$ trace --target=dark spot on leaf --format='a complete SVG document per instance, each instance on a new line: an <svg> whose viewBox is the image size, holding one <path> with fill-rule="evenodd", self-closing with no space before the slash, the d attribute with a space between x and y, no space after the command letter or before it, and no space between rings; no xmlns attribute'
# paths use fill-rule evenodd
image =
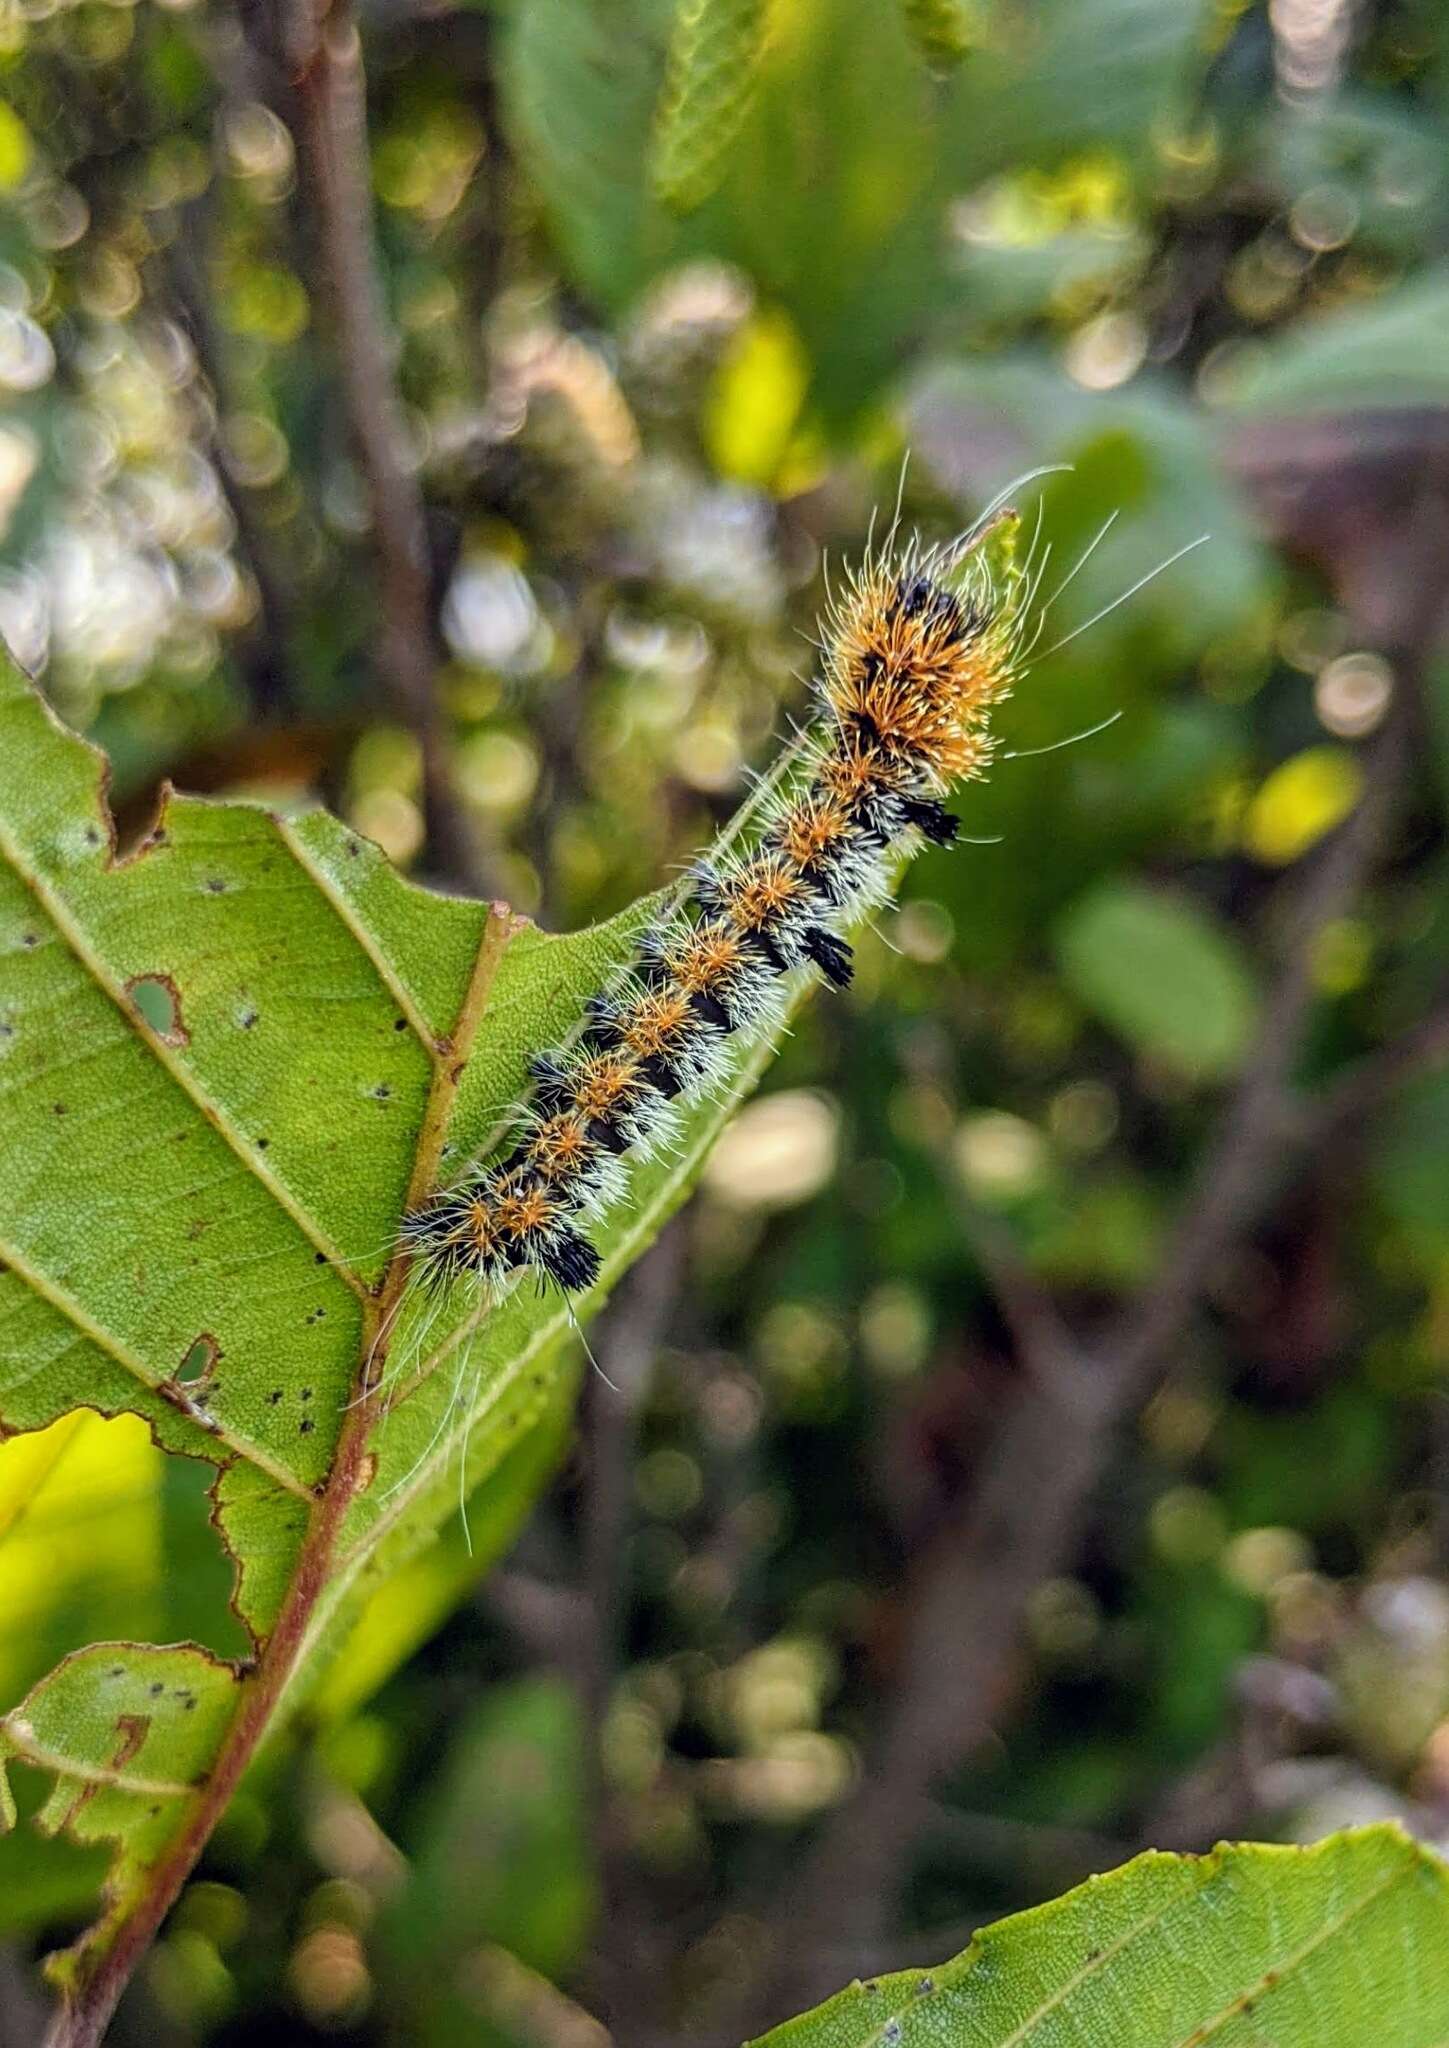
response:
<svg viewBox="0 0 1449 2048"><path fill-rule="evenodd" d="M358 857L361 852L361 845L355 840L349 841L347 850L350 857Z"/></svg>
<svg viewBox="0 0 1449 2048"><path fill-rule="evenodd" d="M161 1808L159 1804L155 1804L149 1807L148 1812L150 1817L155 1817L160 1814Z"/></svg>
<svg viewBox="0 0 1449 2048"><path fill-rule="evenodd" d="M117 1665L109 1668L107 1675L112 1678L120 1677L124 1675L125 1666Z"/></svg>
<svg viewBox="0 0 1449 2048"><path fill-rule="evenodd" d="M385 1101L390 1099L392 1091L386 1083L379 1083L371 1091L374 1098L380 1101Z"/></svg>
<svg viewBox="0 0 1449 2048"><path fill-rule="evenodd" d="M206 892L216 895L226 893L229 885L224 879L217 877L212 877L207 879L204 885Z"/></svg>
<svg viewBox="0 0 1449 2048"><path fill-rule="evenodd" d="M168 843L169 835L165 827L158 827L149 835L149 844L155 846L163 846Z"/></svg>
<svg viewBox="0 0 1449 2048"><path fill-rule="evenodd" d="M238 1020L241 1029L250 1030L258 1020L258 1011L248 1008L240 1013Z"/></svg>
<svg viewBox="0 0 1449 2048"><path fill-rule="evenodd" d="M187 1694L184 1699L184 1711L190 1712L195 1709L197 1702L193 1695Z"/></svg>
<svg viewBox="0 0 1449 2048"><path fill-rule="evenodd" d="M131 978L125 986L140 1020L165 1043L179 1047L189 1044L189 1034L184 1023L179 992L170 976L158 973Z"/></svg>
<svg viewBox="0 0 1449 2048"><path fill-rule="evenodd" d="M301 1422L299 1426L299 1434L303 1435L307 1435L311 1433L315 1430L315 1423L314 1419L310 1417L306 1417Z"/></svg>
<svg viewBox="0 0 1449 2048"><path fill-rule="evenodd" d="M923 1976L916 1985L917 1995L926 1995L934 1991L935 1987L933 1979L929 1976Z"/></svg>
<svg viewBox="0 0 1449 2048"><path fill-rule="evenodd" d="M156 1681L151 1684L148 1689L150 1696L157 1697L163 1693L164 1689L164 1684L160 1681Z"/></svg>
<svg viewBox="0 0 1449 2048"><path fill-rule="evenodd" d="M408 1028L408 1024L406 1018L400 1017L395 1022L393 1028L396 1032L405 1032Z"/></svg>
<svg viewBox="0 0 1449 2048"><path fill-rule="evenodd" d="M327 1255L319 1251L314 1254L314 1263L320 1265L327 1263Z"/></svg>
<svg viewBox="0 0 1449 2048"><path fill-rule="evenodd" d="M280 1387L270 1391L267 1397L268 1404L274 1406L279 1405L284 1397L283 1391Z"/></svg>
<svg viewBox="0 0 1449 2048"><path fill-rule="evenodd" d="M52 1105L53 1113L57 1116L64 1116L67 1112L67 1105L61 1102L58 1102Z"/></svg>
<svg viewBox="0 0 1449 2048"><path fill-rule="evenodd" d="M259 1150L269 1149L270 1139L266 1137L259 1137L256 1141Z"/></svg>
<svg viewBox="0 0 1449 2048"><path fill-rule="evenodd" d="M87 844L93 847L101 845L101 835L95 826L86 826L84 837Z"/></svg>
<svg viewBox="0 0 1449 2048"><path fill-rule="evenodd" d="M314 1390L309 1386L303 1387L300 1391L300 1399L304 1402L310 1401L313 1397Z"/></svg>
<svg viewBox="0 0 1449 2048"><path fill-rule="evenodd" d="M28 931L22 934L21 943L25 949L34 949L40 945L40 935L32 931Z"/></svg>

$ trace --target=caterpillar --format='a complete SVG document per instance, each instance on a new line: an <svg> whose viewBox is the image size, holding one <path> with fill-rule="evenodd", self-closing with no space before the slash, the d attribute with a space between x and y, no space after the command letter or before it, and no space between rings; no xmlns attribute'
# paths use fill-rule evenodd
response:
<svg viewBox="0 0 1449 2048"><path fill-rule="evenodd" d="M427 1281L438 1286L465 1275L495 1289L530 1271L570 1296L588 1291L600 1274L600 1258L587 1226L627 1198L630 1166L671 1145L681 1107L720 1084L739 1044L770 1032L784 1017L793 977L812 977L843 990L853 977L849 929L889 894L900 861L927 842L949 846L958 821L941 800L954 785L982 776L992 757L991 713L1009 691L1019 665L1028 577L1021 569L993 570L980 544L989 525L942 549L888 540L851 574L821 620L814 714L784 772L765 788L750 845L695 861L680 901L640 941L630 970L592 999L569 1041L534 1057L531 1095L501 1156L475 1164L403 1219L402 1243Z"/></svg>

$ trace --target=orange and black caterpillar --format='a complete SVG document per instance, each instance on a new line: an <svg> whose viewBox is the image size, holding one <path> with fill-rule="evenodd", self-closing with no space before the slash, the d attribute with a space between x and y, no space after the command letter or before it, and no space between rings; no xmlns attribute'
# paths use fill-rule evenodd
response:
<svg viewBox="0 0 1449 2048"><path fill-rule="evenodd" d="M475 1167L404 1220L403 1237L429 1279L467 1275L495 1285L529 1268L572 1295L593 1285L601 1262L584 1226L627 1195L627 1159L649 1157L670 1143L678 1122L677 1102L695 1099L720 1082L741 1038L760 1038L784 1015L789 976L812 970L840 989L852 979L851 925L888 894L898 859L926 841L949 845L958 823L940 799L955 784L981 775L991 758L990 715L1013 681L1022 619L1014 581L1002 588L970 541L949 549L869 555L823 621L817 721L806 736L788 786L767 800L752 849L698 861L679 909L643 937L631 972L591 1001L575 1036L532 1062L533 1097L506 1155Z"/></svg>

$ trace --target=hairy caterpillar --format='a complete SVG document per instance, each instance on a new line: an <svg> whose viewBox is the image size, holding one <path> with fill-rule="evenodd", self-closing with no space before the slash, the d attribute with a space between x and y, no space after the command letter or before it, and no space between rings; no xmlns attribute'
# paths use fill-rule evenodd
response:
<svg viewBox="0 0 1449 2048"><path fill-rule="evenodd" d="M823 620L815 718L783 774L764 794L750 846L696 862L678 908L643 938L630 973L594 997L571 1040L534 1058L532 1099L504 1155L473 1167L403 1220L403 1242L425 1279L437 1285L467 1274L495 1289L528 1270L572 1295L589 1289L601 1267L587 1224L627 1197L629 1161L648 1158L672 1142L679 1109L720 1082L739 1042L768 1033L784 1014L790 977L811 972L840 989L851 981L850 926L888 895L898 861L926 842L950 844L958 823L941 799L953 785L982 775L991 757L990 717L1018 670L1030 578L1023 569L994 574L978 544L987 527L948 547L870 550Z"/></svg>

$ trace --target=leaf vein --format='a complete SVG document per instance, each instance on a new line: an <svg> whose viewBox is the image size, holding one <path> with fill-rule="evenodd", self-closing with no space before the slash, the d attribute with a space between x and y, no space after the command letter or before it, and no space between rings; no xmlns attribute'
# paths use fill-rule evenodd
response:
<svg viewBox="0 0 1449 2048"><path fill-rule="evenodd" d="M35 1269L19 1251L0 1239L0 1260L69 1321L73 1328L152 1392L159 1394L162 1382L154 1377L143 1362L117 1336L95 1320L66 1292L49 1277ZM223 1445L263 1471L284 1489L308 1501L312 1493L298 1478L260 1446L219 1422L214 1430L198 1431L208 1444ZM215 1450L198 1449L197 1454L219 1463Z"/></svg>
<svg viewBox="0 0 1449 2048"><path fill-rule="evenodd" d="M315 1249L322 1251L358 1298L367 1299L369 1290L287 1187L265 1165L253 1147L233 1128L227 1114L199 1085L191 1068L153 1033L134 1029L134 1037L145 1045L245 1167L295 1223ZM134 1028L136 1020L123 989L118 986L81 927L62 902L30 872L1 828L0 849L16 874L40 904L76 958Z"/></svg>

